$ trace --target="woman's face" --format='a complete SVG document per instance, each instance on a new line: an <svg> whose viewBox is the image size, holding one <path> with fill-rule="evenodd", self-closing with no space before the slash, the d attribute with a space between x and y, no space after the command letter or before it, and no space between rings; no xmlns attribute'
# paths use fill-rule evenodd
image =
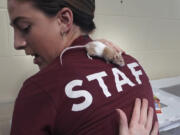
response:
<svg viewBox="0 0 180 135"><path fill-rule="evenodd" d="M15 49L24 49L26 54L34 56L34 63L38 65L40 69L41 69L46 66L56 58L62 50L63 49L62 40L60 33L61 26L58 22L56 17L47 17L44 13L37 9L33 7L31 2L20 2L16 0L8 0L8 10L11 23L11 25L14 29L14 45Z"/></svg>

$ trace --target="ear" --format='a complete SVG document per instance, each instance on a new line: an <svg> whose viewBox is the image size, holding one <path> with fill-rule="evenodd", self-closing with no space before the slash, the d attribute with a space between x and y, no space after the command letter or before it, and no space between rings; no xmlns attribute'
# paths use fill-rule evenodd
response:
<svg viewBox="0 0 180 135"><path fill-rule="evenodd" d="M70 30L73 24L73 14L71 9L67 8L64 8L60 10L57 15L58 23L61 28L61 32L64 33L68 33Z"/></svg>

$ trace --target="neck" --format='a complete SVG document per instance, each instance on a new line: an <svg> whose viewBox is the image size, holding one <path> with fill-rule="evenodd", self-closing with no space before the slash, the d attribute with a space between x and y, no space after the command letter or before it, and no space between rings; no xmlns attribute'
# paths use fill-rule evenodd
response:
<svg viewBox="0 0 180 135"><path fill-rule="evenodd" d="M82 32L78 26L74 25L73 26L71 30L70 30L64 38L65 47L63 48L69 47L75 39L76 39L80 36L87 34L83 32Z"/></svg>

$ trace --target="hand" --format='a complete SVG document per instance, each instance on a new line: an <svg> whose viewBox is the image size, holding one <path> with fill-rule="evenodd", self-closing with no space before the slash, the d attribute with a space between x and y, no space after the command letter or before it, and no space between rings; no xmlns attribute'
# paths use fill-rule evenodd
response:
<svg viewBox="0 0 180 135"><path fill-rule="evenodd" d="M115 44L107 40L103 39L98 39L95 41L99 41L111 48L118 52L125 53L125 51L120 48L116 45L113 45Z"/></svg>
<svg viewBox="0 0 180 135"><path fill-rule="evenodd" d="M150 106L148 110L148 100L147 99L143 99L141 104L141 100L137 98L135 102L135 104L131 120L129 126L128 124L126 115L121 109L117 109L117 111L120 117L119 135L158 135L158 128L159 130L158 122L155 122L154 126L152 128L153 114L154 112L152 106L151 108Z"/></svg>

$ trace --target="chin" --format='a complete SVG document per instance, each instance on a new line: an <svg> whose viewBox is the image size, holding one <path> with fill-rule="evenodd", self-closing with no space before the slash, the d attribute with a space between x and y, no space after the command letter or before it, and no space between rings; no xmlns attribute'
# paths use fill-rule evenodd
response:
<svg viewBox="0 0 180 135"><path fill-rule="evenodd" d="M40 70L45 69L43 68L47 67L47 64L40 64L42 65L38 65L39 69Z"/></svg>

